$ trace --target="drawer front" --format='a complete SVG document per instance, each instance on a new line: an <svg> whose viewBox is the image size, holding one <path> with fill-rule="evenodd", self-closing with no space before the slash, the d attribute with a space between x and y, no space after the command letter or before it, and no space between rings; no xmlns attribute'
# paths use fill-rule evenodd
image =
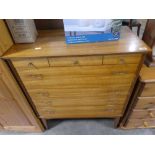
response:
<svg viewBox="0 0 155 155"><path fill-rule="evenodd" d="M102 65L102 56L83 56L79 57L63 57L53 58L49 58L49 60L50 66L55 67L62 66L60 67L65 66L79 66L77 65L81 66L86 65L86 66L97 65Z"/></svg>
<svg viewBox="0 0 155 155"><path fill-rule="evenodd" d="M95 78L100 77L100 78L104 77L103 78L108 80L110 76L111 78L116 77L122 76L126 77L130 77L134 75L137 70L137 65L135 64L129 64L127 65L112 65L94 66L83 66L67 67L58 67L60 68L54 67L38 68L31 70L19 70L17 67L17 70L20 75L23 79L23 81L35 81L41 80L60 79L65 80L66 78L70 80L70 78L74 79L75 78L79 78L81 79L86 78L90 78L89 82L90 80L92 83L91 78L94 78L95 82L96 81ZM101 81L102 81L102 79L98 80Z"/></svg>
<svg viewBox="0 0 155 155"><path fill-rule="evenodd" d="M108 65L113 64L138 64L139 63L141 59L141 55L139 54L135 54L131 55L107 55L103 56L103 64L110 64Z"/></svg>
<svg viewBox="0 0 155 155"><path fill-rule="evenodd" d="M139 98L136 104L135 109L139 109L148 110L154 109L155 111L155 97L153 98L154 97L150 98Z"/></svg>
<svg viewBox="0 0 155 155"><path fill-rule="evenodd" d="M155 110L133 110L132 115L131 113L130 119L146 119L155 118Z"/></svg>
<svg viewBox="0 0 155 155"><path fill-rule="evenodd" d="M155 126L155 119L130 119L128 122L126 127L129 128L154 128Z"/></svg>
<svg viewBox="0 0 155 155"><path fill-rule="evenodd" d="M28 58L26 59L21 59L15 60L14 59L13 64L17 70L21 71L24 70L30 70L42 68L49 67L49 63L47 58Z"/></svg>
<svg viewBox="0 0 155 155"><path fill-rule="evenodd" d="M35 103L37 107L59 107L64 106L68 107L71 106L107 106L109 107L114 106L120 108L121 110L124 105L125 99L124 100L124 95L119 95L119 98L115 97L111 99L110 97L109 99L110 94L108 97L104 96L101 96L101 94L97 96L94 95L90 96L89 92L87 96L86 94L80 95L80 94L76 96L71 96L70 94L66 95L58 95L61 97L55 96L52 94L49 95L45 94L34 93L30 92L31 96L33 96L33 100Z"/></svg>
<svg viewBox="0 0 155 155"><path fill-rule="evenodd" d="M68 67L64 66L55 67L51 66L51 64L47 67L46 65L35 67L32 69L21 69L17 64L16 60L13 60L13 63L20 77L35 105L41 118L47 118L69 118L73 117L77 118L84 117L114 117L121 116L123 110L126 103L125 102L129 94L130 89L137 70L137 64L132 64L120 65L96 65L92 66L82 65L77 65ZM81 64L85 64L83 60L80 60ZM81 109L77 110L77 107L81 107ZM100 106L100 109L96 108ZM81 110L83 106L84 110ZM66 108L64 111L64 106ZM90 109L87 107L92 107Z"/></svg>
<svg viewBox="0 0 155 155"><path fill-rule="evenodd" d="M141 94L141 97L155 97L155 83L146 83L143 90Z"/></svg>
<svg viewBox="0 0 155 155"><path fill-rule="evenodd" d="M109 108L102 106L79 106L77 107L53 107L55 108L48 107L40 108L38 107L37 109L39 113L41 118L51 119L52 118L58 119L59 118L92 118L107 117L111 118L120 116L121 110L114 107L113 108Z"/></svg>

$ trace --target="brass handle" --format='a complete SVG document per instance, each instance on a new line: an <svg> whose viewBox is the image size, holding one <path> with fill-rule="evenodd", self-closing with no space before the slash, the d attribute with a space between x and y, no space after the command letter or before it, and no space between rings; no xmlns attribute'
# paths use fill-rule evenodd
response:
<svg viewBox="0 0 155 155"><path fill-rule="evenodd" d="M31 78L34 78L39 80L43 79L43 75L39 74L37 75L30 75Z"/></svg>
<svg viewBox="0 0 155 155"><path fill-rule="evenodd" d="M120 60L120 64L125 64L126 63L124 59L122 57Z"/></svg>
<svg viewBox="0 0 155 155"><path fill-rule="evenodd" d="M125 75L129 73L125 71L124 72L120 71L119 71L113 71L112 74L117 75Z"/></svg>
<svg viewBox="0 0 155 155"><path fill-rule="evenodd" d="M51 100L46 103L52 106L53 104L53 102Z"/></svg>
<svg viewBox="0 0 155 155"><path fill-rule="evenodd" d="M46 97L49 97L49 93L47 92L38 92L35 94L44 96Z"/></svg>
<svg viewBox="0 0 155 155"><path fill-rule="evenodd" d="M148 124L145 120L143 123L144 127L146 127L147 129L148 125Z"/></svg>
<svg viewBox="0 0 155 155"><path fill-rule="evenodd" d="M151 112L149 112L150 117L153 118L155 117L155 115Z"/></svg>
<svg viewBox="0 0 155 155"><path fill-rule="evenodd" d="M31 61L28 65L28 67L32 67L37 69L37 68Z"/></svg>
<svg viewBox="0 0 155 155"><path fill-rule="evenodd" d="M77 60L75 60L74 63L74 65L79 65L79 61Z"/></svg>

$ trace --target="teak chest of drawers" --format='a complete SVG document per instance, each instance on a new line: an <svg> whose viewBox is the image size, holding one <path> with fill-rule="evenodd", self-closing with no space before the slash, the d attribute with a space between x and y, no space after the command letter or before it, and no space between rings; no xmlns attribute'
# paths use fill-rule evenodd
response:
<svg viewBox="0 0 155 155"><path fill-rule="evenodd" d="M133 93L133 98L131 99L129 107L128 107L123 119L121 126L124 128L154 128L155 126L155 68L151 68L147 67L144 65L140 73L140 78L138 79L136 87L134 92Z"/></svg>
<svg viewBox="0 0 155 155"><path fill-rule="evenodd" d="M145 52L151 50L126 27L122 29L120 41L87 44L67 45L65 44L63 31L58 30L50 31L43 31L39 32L39 37L36 43L32 44L18 44L12 47L3 57L9 63L11 68L15 71L15 73L27 95L31 98L33 104L40 118L50 119L63 118L102 118L106 117L113 118L118 118L122 116L127 104L138 74L142 64Z"/></svg>

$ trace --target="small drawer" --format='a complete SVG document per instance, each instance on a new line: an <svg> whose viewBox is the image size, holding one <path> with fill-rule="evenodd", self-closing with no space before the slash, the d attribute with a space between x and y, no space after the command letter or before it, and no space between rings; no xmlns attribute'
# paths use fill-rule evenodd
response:
<svg viewBox="0 0 155 155"><path fill-rule="evenodd" d="M140 96L143 97L155 97L155 83L146 83L142 92Z"/></svg>
<svg viewBox="0 0 155 155"><path fill-rule="evenodd" d="M151 109L149 110L154 109L155 111L155 98L139 98L136 104L135 109L140 109L147 110Z"/></svg>
<svg viewBox="0 0 155 155"><path fill-rule="evenodd" d="M132 55L107 55L103 56L103 64L110 64L108 65L115 64L138 64L140 62L141 56L140 54L134 54Z"/></svg>
<svg viewBox="0 0 155 155"><path fill-rule="evenodd" d="M155 119L130 119L128 122L126 127L129 128L154 128L155 126Z"/></svg>
<svg viewBox="0 0 155 155"><path fill-rule="evenodd" d="M32 58L28 58L26 59L12 60L13 65L14 65L17 70L23 70L32 69L36 69L45 67L49 67L49 64L47 58L36 58L38 59Z"/></svg>
<svg viewBox="0 0 155 155"><path fill-rule="evenodd" d="M133 110L132 115L131 113L130 119L142 119L155 118L155 110Z"/></svg>
<svg viewBox="0 0 155 155"><path fill-rule="evenodd" d="M87 65L85 66L98 65L102 65L102 56L85 56L81 57L63 57L53 58L49 58L50 67L51 66L82 66Z"/></svg>

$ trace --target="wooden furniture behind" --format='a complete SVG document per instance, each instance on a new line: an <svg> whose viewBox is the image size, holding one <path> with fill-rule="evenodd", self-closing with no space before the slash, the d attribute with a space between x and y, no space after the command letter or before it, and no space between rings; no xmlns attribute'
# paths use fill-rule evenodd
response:
<svg viewBox="0 0 155 155"><path fill-rule="evenodd" d="M151 51L147 54L146 61L145 61L147 65L151 67L155 67L155 60L152 59L152 51L155 51L155 20L153 19L149 19L147 22L145 30L143 36L142 40L153 50Z"/></svg>
<svg viewBox="0 0 155 155"><path fill-rule="evenodd" d="M6 130L25 131L34 132L43 131L43 126L40 121L36 116L32 110L27 100L24 95L10 71L6 64L3 60L0 60L0 125L2 130Z"/></svg>
<svg viewBox="0 0 155 155"><path fill-rule="evenodd" d="M10 35L8 30L6 26L4 21L0 19L0 56L2 56L13 44L13 42Z"/></svg>
<svg viewBox="0 0 155 155"><path fill-rule="evenodd" d="M137 27L137 35L138 37L140 33L141 23L137 21L139 20L134 19L127 19L123 20L122 24L123 26L127 26L132 30L133 27Z"/></svg>
<svg viewBox="0 0 155 155"><path fill-rule="evenodd" d="M6 130L25 131L34 132L43 131L44 129L42 122L37 117L21 89L13 75L12 72L5 61L0 57L0 130ZM0 55L1 57L13 44L13 43L8 30L3 20L0 20Z"/></svg>
<svg viewBox="0 0 155 155"><path fill-rule="evenodd" d="M152 68L147 67L144 65L140 73L140 77L137 82L137 84L135 88L135 91L133 91L133 95L130 102L129 106L127 109L122 122L121 125L122 128L128 128L126 129L133 128L151 128L155 127L155 68L152 67Z"/></svg>
<svg viewBox="0 0 155 155"><path fill-rule="evenodd" d="M121 38L119 41L82 44L70 45L66 45L63 30L39 31L39 37L35 44L16 44L2 57L9 62L11 68L15 69L17 77L22 83L23 87L31 98L40 118L50 119L63 118L102 118L106 117L113 118L120 118L123 114L129 98L140 70L145 52L150 50L148 46L139 39L126 27L123 27L121 34Z"/></svg>

